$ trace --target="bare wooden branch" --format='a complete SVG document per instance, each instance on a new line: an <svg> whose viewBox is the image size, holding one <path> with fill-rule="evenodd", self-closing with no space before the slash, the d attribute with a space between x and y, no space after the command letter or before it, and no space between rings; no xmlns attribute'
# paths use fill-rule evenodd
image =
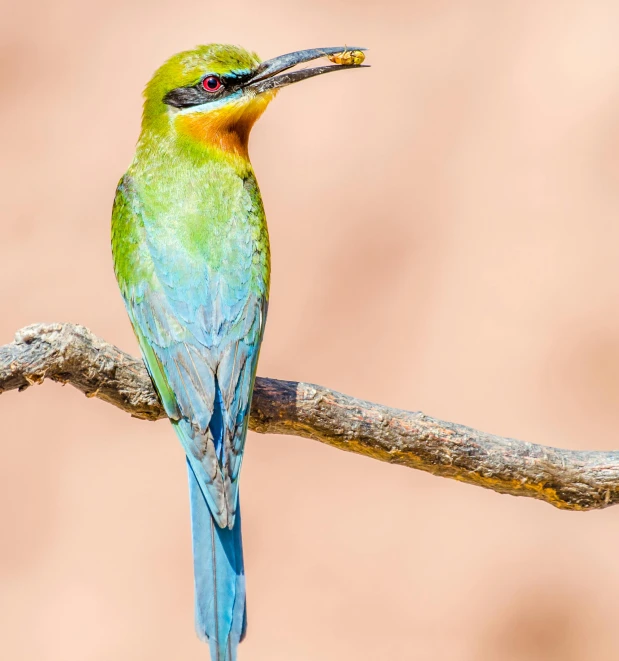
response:
<svg viewBox="0 0 619 661"><path fill-rule="evenodd" d="M619 502L619 452L572 451L543 446L488 434L457 424L437 420L418 412L407 412L356 399L316 385L262 378L258 377L252 402L250 428L259 433L291 434L311 438L341 449L491 489L499 493L533 497L563 509L578 510L600 509ZM19 330L13 343L0 347L0 394L13 389L23 390L48 378L59 383L69 383L90 397L97 397L141 419L154 420L166 417L143 362L100 339L83 326L68 324L38 324Z"/></svg>

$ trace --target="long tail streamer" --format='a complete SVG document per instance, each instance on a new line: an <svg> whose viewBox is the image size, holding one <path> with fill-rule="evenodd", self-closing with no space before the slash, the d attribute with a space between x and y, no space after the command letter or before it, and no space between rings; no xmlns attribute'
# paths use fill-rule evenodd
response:
<svg viewBox="0 0 619 661"><path fill-rule="evenodd" d="M243 639L246 629L246 593L242 546L240 507L237 511L233 529L220 528L213 518L196 477L188 460L188 470L191 506L192 535L194 564L195 608L195 623L198 636L210 645L212 661L237 661L237 645Z"/></svg>

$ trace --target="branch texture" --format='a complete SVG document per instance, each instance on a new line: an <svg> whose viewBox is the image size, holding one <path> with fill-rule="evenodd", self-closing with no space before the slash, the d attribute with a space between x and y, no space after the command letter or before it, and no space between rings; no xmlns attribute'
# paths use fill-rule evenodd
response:
<svg viewBox="0 0 619 661"><path fill-rule="evenodd" d="M499 493L533 497L563 509L578 510L599 509L619 502L619 452L572 451L543 446L484 433L461 425L434 419L419 412L407 412L364 401L314 385L258 377L251 406L250 427L254 432L297 435L317 440L340 449L491 489ZM60 383L69 383L89 397L97 397L141 419L154 420L166 417L143 362L100 339L83 326L68 324L36 324L18 331L13 343L0 347L0 394L10 390L23 390L47 378Z"/></svg>

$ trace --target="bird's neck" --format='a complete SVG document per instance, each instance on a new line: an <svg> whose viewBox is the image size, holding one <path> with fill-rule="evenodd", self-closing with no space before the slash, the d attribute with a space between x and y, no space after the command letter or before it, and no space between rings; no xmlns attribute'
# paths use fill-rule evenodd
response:
<svg viewBox="0 0 619 661"><path fill-rule="evenodd" d="M272 92L251 98L244 98L207 112L201 111L189 112L172 110L168 108L158 114L145 113L142 131L137 149L141 156L172 154L177 158L187 158L195 162L200 162L216 160L230 164L242 174L251 169L248 150L249 137L252 127L262 114L276 93Z"/></svg>
<svg viewBox="0 0 619 661"><path fill-rule="evenodd" d="M249 162L248 144L250 132L254 121L248 121L243 118L237 122L218 121L217 117L197 113L193 114L180 115L176 118L175 125L179 138L195 148L218 152L225 156L227 155L234 159L240 159Z"/></svg>
<svg viewBox="0 0 619 661"><path fill-rule="evenodd" d="M177 170L179 168L189 173L205 166L219 165L227 170L232 169L239 177L244 177L252 170L246 146L244 150L241 138L234 135L218 135L218 140L205 142L199 141L192 137L175 131L162 132L145 129L141 134L136 149L134 164L145 171L156 170L160 167Z"/></svg>

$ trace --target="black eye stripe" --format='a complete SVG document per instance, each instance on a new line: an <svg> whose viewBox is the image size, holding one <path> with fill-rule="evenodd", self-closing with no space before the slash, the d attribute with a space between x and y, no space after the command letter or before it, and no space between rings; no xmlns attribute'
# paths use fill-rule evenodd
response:
<svg viewBox="0 0 619 661"><path fill-rule="evenodd" d="M201 105L220 99L233 93L240 89L245 81L252 77L253 73L240 75L235 74L218 76L211 74L204 76L197 84L186 87L180 87L170 91L163 98L164 103L180 109ZM220 89L214 91L207 91L204 87L206 80L211 77L218 79L221 83Z"/></svg>
<svg viewBox="0 0 619 661"><path fill-rule="evenodd" d="M230 85L235 85L238 87L242 85L248 81L255 76L255 71L251 71L244 73L235 73L225 74L220 77L223 83Z"/></svg>
<svg viewBox="0 0 619 661"><path fill-rule="evenodd" d="M178 108L185 108L203 104L209 97L205 98L207 93L202 89L201 86L182 87L172 90L163 97L163 102L168 105Z"/></svg>

